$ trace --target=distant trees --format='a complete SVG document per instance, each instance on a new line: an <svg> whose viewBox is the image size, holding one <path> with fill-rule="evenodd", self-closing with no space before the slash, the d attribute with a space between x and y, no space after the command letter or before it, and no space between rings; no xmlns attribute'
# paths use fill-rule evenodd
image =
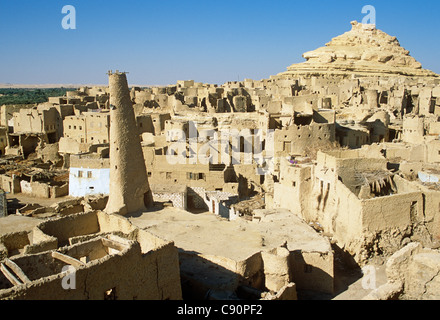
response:
<svg viewBox="0 0 440 320"><path fill-rule="evenodd" d="M18 89L8 88L0 89L0 105L7 105L30 104L36 104L40 103L47 102L49 97L65 96L66 92L75 90L76 89L60 88L34 89Z"/></svg>

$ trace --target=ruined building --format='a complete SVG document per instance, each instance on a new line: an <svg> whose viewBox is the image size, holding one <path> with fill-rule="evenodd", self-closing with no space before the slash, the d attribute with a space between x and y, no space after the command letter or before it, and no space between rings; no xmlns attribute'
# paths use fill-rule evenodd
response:
<svg viewBox="0 0 440 320"><path fill-rule="evenodd" d="M434 72L424 69L395 38L372 26L352 22L350 31L336 37L323 47L304 54L305 62L293 65L268 79L209 84L186 80L170 86L129 88L125 73L109 73L109 88L83 88L33 109L20 110L8 118L6 108L1 113L6 156L0 163L0 184L12 196L25 195L39 200L41 195L70 196L48 207L31 203L17 210L17 215L0 220L3 230L10 230L7 222L16 218L32 227L0 233L0 255L4 258L0 278L0 298L9 299L56 295L74 299L131 298L172 299L300 299L306 296L335 298L344 293L351 296L351 284L341 285L347 275L340 272L346 268L377 264L386 269L387 278L377 290L364 291L362 296L371 299L429 299L438 297L440 279L438 269L440 238L440 78ZM82 292L61 292L57 286L63 275L61 261L78 266ZM133 268L139 277L129 272L117 280L120 271ZM32 266L36 260L44 262L44 267L35 271ZM93 277L95 269L106 272L107 277ZM96 282L95 290L88 290L92 280Z"/></svg>

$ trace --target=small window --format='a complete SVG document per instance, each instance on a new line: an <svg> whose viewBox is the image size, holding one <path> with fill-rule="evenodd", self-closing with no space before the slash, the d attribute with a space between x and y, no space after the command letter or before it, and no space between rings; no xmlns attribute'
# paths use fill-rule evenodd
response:
<svg viewBox="0 0 440 320"><path fill-rule="evenodd" d="M83 177L83 173L80 169L80 171L78 171L78 177L81 178Z"/></svg>
<svg viewBox="0 0 440 320"><path fill-rule="evenodd" d="M170 172L166 172L166 179L169 179L167 180L172 179L171 175L172 177L172 173Z"/></svg>
<svg viewBox="0 0 440 320"><path fill-rule="evenodd" d="M87 172L87 177L90 178L92 178L92 172L90 171Z"/></svg>

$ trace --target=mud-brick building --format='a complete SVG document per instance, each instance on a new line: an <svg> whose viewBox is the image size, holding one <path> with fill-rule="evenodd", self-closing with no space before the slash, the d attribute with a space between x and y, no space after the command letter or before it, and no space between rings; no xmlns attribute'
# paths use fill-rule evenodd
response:
<svg viewBox="0 0 440 320"><path fill-rule="evenodd" d="M30 232L18 232L1 237L0 248L2 249L1 256L6 257L0 262L0 299L13 300L137 300L179 300L182 296L181 292L178 253L174 244L135 227L124 217L97 212L91 212L45 221L38 225ZM13 254L21 251L20 255Z"/></svg>

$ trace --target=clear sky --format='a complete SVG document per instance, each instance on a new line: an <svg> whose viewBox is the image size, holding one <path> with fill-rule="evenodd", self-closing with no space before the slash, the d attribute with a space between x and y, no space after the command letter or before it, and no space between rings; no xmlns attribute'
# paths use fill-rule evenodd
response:
<svg viewBox="0 0 440 320"><path fill-rule="evenodd" d="M246 78L259 80L284 71L290 64L303 62L302 54L323 46L333 38L351 29L350 21L355 20L361 22L364 16L361 9L366 5L373 5L376 9L377 28L397 37L402 45L426 68L440 73L440 26L438 18L440 14L440 1L352 0L302 0L227 0L223 1L205 0L106 0L0 0L0 83L43 84L49 83L72 84L106 84L107 80L106 71L113 70L127 71L130 84L155 85L175 84L179 80L193 80L201 82L222 84L227 81L242 80ZM64 5L73 5L76 10L76 30L63 30L61 22L66 15L61 12Z"/></svg>

